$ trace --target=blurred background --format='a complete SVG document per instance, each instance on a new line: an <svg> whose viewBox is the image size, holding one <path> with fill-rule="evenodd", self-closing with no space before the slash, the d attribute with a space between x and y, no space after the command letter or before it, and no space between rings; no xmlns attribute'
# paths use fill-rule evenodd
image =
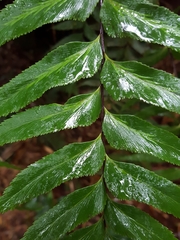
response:
<svg viewBox="0 0 180 240"><path fill-rule="evenodd" d="M53 24L48 24L41 27L33 32L7 43L0 47L0 86L6 84L9 80L40 59L53 49L70 41L91 41L95 39L99 33L99 11L97 7L92 16L90 16L86 23L74 21L69 21ZM4 163L4 167L0 167L0 196L19 171L25 168L32 163L60 148L69 143L93 140L99 135L100 122L96 121L94 124L88 127L62 131L0 147L0 161ZM32 222L68 194L78 188L92 184L97 181L98 176L93 176L73 180L63 184L48 193L33 199L16 210L0 215L0 240L19 240ZM120 39L115 39L105 36L106 50L108 56L116 61L137 60L148 65L168 72L180 78L180 54L159 45L142 42L126 38ZM161 108L149 105L136 99L126 100L115 102L105 93L105 105L111 112L118 113L125 113L134 114L152 123L173 133L179 137L180 135L180 116L175 113L171 113ZM162 162L160 160L145 154L132 154L126 151L117 151L106 145L106 152L115 160L133 162L153 171L173 181L178 184L180 183L180 169L170 164ZM26 108L55 102L63 104L70 97L79 94L94 91L99 85L99 73L90 79L83 79L73 84L67 86L54 88L46 92L41 98L30 104ZM148 213L170 229L179 240L180 238L180 221L174 217L144 204L133 201L123 201L126 203L137 206ZM155 4L159 4L168 8L178 14L180 13L180 5L179 1L173 0L170 1L166 0L156 1L158 0L151 1ZM0 1L0 9L13 2L9 0ZM89 225L98 219L94 218L80 227ZM5 118L0 118L1 122Z"/></svg>

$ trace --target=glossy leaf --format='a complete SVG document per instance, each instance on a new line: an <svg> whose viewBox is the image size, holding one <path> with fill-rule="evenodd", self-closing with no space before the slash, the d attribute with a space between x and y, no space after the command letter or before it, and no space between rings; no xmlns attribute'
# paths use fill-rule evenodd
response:
<svg viewBox="0 0 180 240"><path fill-rule="evenodd" d="M31 102L35 100L41 96L44 92L53 87L65 85L75 82L83 78L90 77L94 75L97 71L100 65L102 57L102 53L98 38L92 42L88 43L75 42L69 43L56 49L50 53L40 61L14 78L7 84L0 88L0 115L3 116L13 112L17 111Z"/></svg>
<svg viewBox="0 0 180 240"><path fill-rule="evenodd" d="M180 203L179 199L180 193L180 187L174 184L170 181L157 175L154 173L148 170L136 165L128 163L123 163L114 161L107 157L105 169L105 180L108 188L114 195L120 199L125 199L136 200L153 206L161 210L172 214L177 217L180 217Z"/></svg>
<svg viewBox="0 0 180 240"><path fill-rule="evenodd" d="M99 240L104 239L104 230L103 221L101 218L101 220L97 222L97 223L85 228L80 229L62 238L59 239L61 240L92 240Z"/></svg>
<svg viewBox="0 0 180 240"><path fill-rule="evenodd" d="M15 0L12 5L7 5L0 13L0 45L23 34L25 34L45 24L49 23L53 23L64 20L68 20L72 19L73 20L85 21L93 11L98 1L99 0L86 0L88 1L80 0L79 1L73 0L33 0L29 1L21 0Z"/></svg>
<svg viewBox="0 0 180 240"><path fill-rule="evenodd" d="M156 127L145 121L141 119L131 115L120 115L112 114L106 110L103 126L103 130L107 140L112 147L119 149L123 149L128 150L133 152L144 153L150 154L161 159L174 164L180 165L180 139L171 133L167 131L160 128Z"/></svg>
<svg viewBox="0 0 180 240"><path fill-rule="evenodd" d="M170 11L166 8L151 4L146 1L138 0L134 1L128 0L105 0L101 9L101 19L105 30L109 36L116 37L131 37L142 41L149 42L157 43L171 48L176 50L180 50L180 20L179 16Z"/></svg>
<svg viewBox="0 0 180 240"><path fill-rule="evenodd" d="M26 240L41 240L58 239L81 223L86 221L90 218L102 212L104 208L106 197L102 180L99 181L99 182L93 185L76 191L70 194L62 199L59 204L54 207L41 217L37 220L34 223L28 230L25 234L25 236L21 239Z"/></svg>
<svg viewBox="0 0 180 240"><path fill-rule="evenodd" d="M107 231L109 232L113 232L113 234L127 236L134 240L134 239L149 240L162 240L166 239L171 240L176 240L176 239L170 231L159 223L159 222L152 218L147 214L135 207L121 204L118 204L109 200L107 203L105 210L105 218L107 225Z"/></svg>
<svg viewBox="0 0 180 240"><path fill-rule="evenodd" d="M139 99L151 104L162 107L175 112L180 113L180 80L172 75L162 71L154 69L140 63L136 62L118 62L112 61L107 57L101 73L101 80L104 86L110 95L116 100L124 98L134 98Z"/></svg>
<svg viewBox="0 0 180 240"><path fill-rule="evenodd" d="M98 89L92 94L85 94L72 99L79 100L74 103L67 103L64 105L56 104L52 104L43 106L35 107L24 112L19 113L4 121L0 126L0 146L6 143L13 142L52 132L56 132L56 131L70 128L74 128L78 126L87 126L91 124L99 117L100 109L100 94Z"/></svg>
<svg viewBox="0 0 180 240"><path fill-rule="evenodd" d="M55 152L32 164L27 168L20 173L16 177L12 182L10 186L5 190L4 195L0 199L0 212L3 212L13 208L17 205L25 202L29 199L49 191L62 183L74 178L96 174L95 173L99 170L103 163L104 157L104 148L100 136L95 140L90 142L82 143L77 143L71 144Z"/></svg>

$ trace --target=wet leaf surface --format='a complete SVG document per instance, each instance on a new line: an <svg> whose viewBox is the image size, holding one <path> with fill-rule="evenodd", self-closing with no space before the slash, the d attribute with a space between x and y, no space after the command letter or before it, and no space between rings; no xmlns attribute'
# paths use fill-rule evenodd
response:
<svg viewBox="0 0 180 240"><path fill-rule="evenodd" d="M5 190L4 195L0 199L0 213L14 208L21 203L23 203L32 198L40 195L49 191L62 183L74 178L96 174L95 173L99 170L103 163L104 157L104 147L99 136L96 140L90 142L82 143L77 143L71 144L53 153L34 163L24 170L15 178L10 186Z"/></svg>
<svg viewBox="0 0 180 240"><path fill-rule="evenodd" d="M23 0L16 0L11 4L6 6L0 13L0 45L23 34L30 32L35 29L45 24L49 23L53 23L64 20L68 20L72 19L74 20L85 21L93 11L98 1L99 0L90 0L86 1L80 0L81 1L71 0L72 1L66 0L33 0L29 1Z"/></svg>
<svg viewBox="0 0 180 240"><path fill-rule="evenodd" d="M102 57L102 54L99 42L99 37L94 41L89 43L77 42L73 42L59 47L50 53L45 57L34 65L27 69L19 75L13 79L7 84L0 88L0 116L3 116L13 112L17 111L31 102L42 96L44 92L53 87L66 85L77 81L83 78L90 77L94 75L97 71L100 65Z"/></svg>
<svg viewBox="0 0 180 240"><path fill-rule="evenodd" d="M149 1L145 1L139 0L135 1L125 0L104 0L104 2L101 11L101 19L105 30L109 36L116 37L129 37L143 41L157 43L171 48L176 50L180 50L180 17L167 9L157 5L149 4Z"/></svg>
<svg viewBox="0 0 180 240"><path fill-rule="evenodd" d="M147 214L143 212L137 208L131 206L120 204L118 204L109 200L107 203L105 210L105 219L107 223L107 231L110 232L109 235L123 236L127 236L131 238L131 239L152 240L162 240L166 239L171 240L176 240L176 239L168 229L163 226L157 221L152 218Z"/></svg>
<svg viewBox="0 0 180 240"><path fill-rule="evenodd" d="M2 145L9 142L13 142L52 132L56 132L63 129L74 128L80 126L86 126L91 124L99 117L100 111L100 94L98 88L94 93L90 94L86 94L72 98L67 104L63 105L57 104L53 104L42 106L36 107L29 109L24 112L19 113L13 116L9 119L4 121L0 126L0 133L1 137L0 141L0 145Z"/></svg>
<svg viewBox="0 0 180 240"><path fill-rule="evenodd" d="M165 108L168 110L180 113L180 79L175 77L172 75L163 71L157 70L137 62L115 62L107 57L101 73L101 80L104 86L110 95L116 100L127 98L135 98L151 104Z"/></svg>
<svg viewBox="0 0 180 240"><path fill-rule="evenodd" d="M105 116L103 126L103 131L107 140L111 146L117 149L121 149L128 150L133 152L144 153L150 154L163 160L175 164L180 165L180 140L178 137L167 131L157 127L143 120L132 115L128 115L124 114L125 115L112 114L105 109Z"/></svg>
<svg viewBox="0 0 180 240"><path fill-rule="evenodd" d="M105 169L105 179L108 189L112 192L114 196L118 197L120 199L125 199L136 200L153 206L165 212L172 214L177 217L180 217L180 204L179 199L180 191L180 187L174 184L170 181L157 175L154 173L146 169L136 165L128 163L123 163L115 161L107 157Z"/></svg>
<svg viewBox="0 0 180 240"><path fill-rule="evenodd" d="M58 239L64 236L64 234L72 230L79 224L86 221L91 217L94 216L103 211L106 199L103 183L101 179L97 183L91 186L77 190L61 200L58 204L37 220L34 223L28 230L25 235L22 239L25 240L41 240Z"/></svg>

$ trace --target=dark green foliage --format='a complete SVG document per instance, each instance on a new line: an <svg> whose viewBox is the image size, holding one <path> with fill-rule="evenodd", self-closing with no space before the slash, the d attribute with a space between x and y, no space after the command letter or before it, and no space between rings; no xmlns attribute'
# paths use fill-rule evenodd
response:
<svg viewBox="0 0 180 240"><path fill-rule="evenodd" d="M168 53L167 48L180 52L180 17L167 9L154 4L149 0L109 0L99 1L99 9L97 0L31 0L15 0L13 4L7 6L0 13L0 44L20 36L48 23L61 22L53 28L59 30L84 29L85 36L91 42L70 42L56 48L41 60L0 88L0 116L13 115L0 124L0 145L70 128L89 126L98 119L100 123L99 136L92 141L79 143L72 143L34 163L19 173L0 198L0 212L4 212L15 208L33 198L50 191L57 186L71 179L98 174L100 180L93 185L79 189L61 199L59 203L37 219L24 235L23 240L44 240L57 239L68 240L72 239L95 240L137 239L146 240L174 240L175 238L170 231L148 215L137 208L119 203L119 200L134 200L148 204L180 218L180 187L170 181L178 178L180 173L178 168L153 172L134 164L143 160L148 164L147 155L155 162L165 161L180 166L180 140L173 134L148 122L146 119L155 113L164 111L160 107L168 111L180 113L180 79L168 73L157 70L136 61L114 61L108 54L110 47L126 46L127 41L131 42L133 49L141 53L142 42L154 43L166 46L160 50L156 50L157 59ZM72 84L82 79L88 79L87 85L91 86L91 79L99 70L100 76L97 89L87 94L82 94L72 97L63 105L55 103L42 106L38 106L19 112L18 111L40 97L48 90L55 87ZM154 105L144 109L135 116L131 114L115 114L105 108L105 102L112 97L115 105L127 100L126 109L134 104L130 99L141 100L147 104ZM112 148L130 151L137 154L112 159L105 150L106 139ZM99 214L97 222L88 227L72 231L80 224ZM92 13L97 24L90 26L86 20ZM154 58L143 60L142 56L142 62L155 62ZM1 162L0 166L15 167ZM117 41L110 42L111 37L116 37ZM74 19L80 21L73 24ZM110 96L105 95L105 89ZM97 26L100 32L98 37ZM105 49L106 41L108 50Z"/></svg>
<svg viewBox="0 0 180 240"><path fill-rule="evenodd" d="M21 74L11 80L9 84L3 86L0 90L0 112L1 116L6 115L11 112L17 111L32 101L33 101L40 97L44 92L53 87L66 85L77 81L81 79L93 76L97 71L100 65L102 59L102 55L99 42L99 36L96 40L91 43L83 43L79 42L71 43L61 46L50 53L40 61L33 66L26 70ZM14 104L11 104L12 100Z"/></svg>
<svg viewBox="0 0 180 240"><path fill-rule="evenodd" d="M118 239L118 236L127 236L131 238L132 239L142 239L144 240L149 239L153 240L168 239L176 239L169 231L168 233L166 228L165 228L156 221L151 218L146 214L138 209L131 206L124 205L115 203L111 201L107 201L107 203L105 211L105 219L107 223L107 231L110 236L113 239ZM115 234L116 238L114 236Z"/></svg>
<svg viewBox="0 0 180 240"><path fill-rule="evenodd" d="M101 80L110 95L116 100L124 98L136 98L148 103L168 109L175 112L180 113L179 103L180 99L180 94L179 96L180 88L180 84L179 79L165 72L153 69L147 66L137 62L114 62L107 57L101 73Z"/></svg>

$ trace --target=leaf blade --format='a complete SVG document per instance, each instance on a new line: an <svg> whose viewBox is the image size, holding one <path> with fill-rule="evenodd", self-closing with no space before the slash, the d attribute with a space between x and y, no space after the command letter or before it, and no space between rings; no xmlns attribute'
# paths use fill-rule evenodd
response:
<svg viewBox="0 0 180 240"><path fill-rule="evenodd" d="M44 134L70 128L74 128L78 126L87 126L91 124L99 117L100 111L100 93L98 88L94 93L90 94L85 94L80 97L84 98L75 103L69 103L62 105L57 104L53 104L36 107L29 109L24 112L19 113L4 121L0 126L0 134L1 136L0 141L0 145L2 145L9 142L13 142L30 138L34 136L38 136Z"/></svg>
<svg viewBox="0 0 180 240"><path fill-rule="evenodd" d="M99 180L99 182L93 185L76 191L70 194L61 200L60 203L50 210L45 214L37 220L34 223L28 230L25 234L25 236L21 239L26 240L32 239L36 240L57 239L64 236L64 234L72 230L79 224L87 220L91 217L103 211L106 200L106 197L102 180ZM71 218L68 217L71 216Z"/></svg>
<svg viewBox="0 0 180 240"><path fill-rule="evenodd" d="M14 165L7 162L3 161L0 160L0 168L3 167L11 169L20 170L22 169Z"/></svg>
<svg viewBox="0 0 180 240"><path fill-rule="evenodd" d="M59 239L62 240L69 240L73 239L80 240L89 240L93 239L96 240L103 239L104 235L104 230L103 221L101 218L97 223L85 228L80 229L62 238Z"/></svg>
<svg viewBox="0 0 180 240"><path fill-rule="evenodd" d="M92 42L88 43L74 42L66 44L58 48L51 52L41 60L34 65L24 71L2 87L0 89L0 116L4 116L12 112L18 111L20 109L41 96L44 92L53 87L66 85L72 83L76 82L82 78L90 77L94 75L97 71L100 65L102 57L102 53L98 37Z"/></svg>
<svg viewBox="0 0 180 240"><path fill-rule="evenodd" d="M154 126L149 123L134 116L128 115L117 115L109 113L105 108L105 116L103 124L103 131L107 140L111 146L117 149L123 149L128 150L132 152L145 153L152 155L161 159L168 162L178 165L180 165L180 140L176 136L171 133L167 131Z"/></svg>
<svg viewBox="0 0 180 240"><path fill-rule="evenodd" d="M71 144L51 154L32 164L27 168L22 171L17 175L10 185L5 191L2 197L0 197L0 212L3 212L16 207L16 206L25 202L29 199L40 195L49 191L62 183L74 178L76 178L84 176L93 175L99 170L102 165L104 160L104 156L105 152L100 136L96 140L84 143L77 143Z"/></svg>
<svg viewBox="0 0 180 240"><path fill-rule="evenodd" d="M101 81L108 92L115 100L119 100L123 98L135 98L154 105L162 107L168 110L180 113L180 107L179 109L180 101L180 94L179 96L180 88L180 80L170 74L163 71L157 70L140 63L127 61L128 62L118 62L112 61L107 57L101 73Z"/></svg>
<svg viewBox="0 0 180 240"><path fill-rule="evenodd" d="M108 157L107 157L105 169L105 180L109 190L117 197L120 199L126 199L135 200L146 203L146 204L151 205L165 212L172 214L177 217L180 217L180 204L179 202L180 188L167 179L163 178L148 170L136 165L128 163L123 163L114 161Z"/></svg>
<svg viewBox="0 0 180 240"><path fill-rule="evenodd" d="M50 23L54 23L58 21L67 20L74 20L85 21L88 16L92 13L98 1L98 0L85 1L81 0L77 2L76 0L59 0L55 1L51 0L42 0L38 1L36 0L32 0L28 2L21 0L16 0L13 4L7 5L0 13L0 18L1 22L0 27L0 45L4 44L5 42L20 36L29 32L45 24Z"/></svg>
<svg viewBox="0 0 180 240"><path fill-rule="evenodd" d="M175 50L179 52L180 44L180 35L179 31L180 21L179 16L173 13L166 8L151 4L146 1L139 0L135 2L122 0L104 0L100 16L105 30L109 36L114 37L130 37L141 41L157 43L166 46Z"/></svg>
<svg viewBox="0 0 180 240"><path fill-rule="evenodd" d="M132 206L120 204L115 203L109 200L107 203L105 210L105 218L107 223L109 227L108 231L112 231L114 233L121 236L121 235L130 237L132 239L136 239L147 240L145 239L154 240L162 240L167 239L172 240L176 240L176 239L171 232L157 221L152 218L147 214L137 208L136 208Z"/></svg>
<svg viewBox="0 0 180 240"><path fill-rule="evenodd" d="M165 168L167 169L154 170L155 173L165 178L166 178L171 181L175 181L180 179L180 168Z"/></svg>

